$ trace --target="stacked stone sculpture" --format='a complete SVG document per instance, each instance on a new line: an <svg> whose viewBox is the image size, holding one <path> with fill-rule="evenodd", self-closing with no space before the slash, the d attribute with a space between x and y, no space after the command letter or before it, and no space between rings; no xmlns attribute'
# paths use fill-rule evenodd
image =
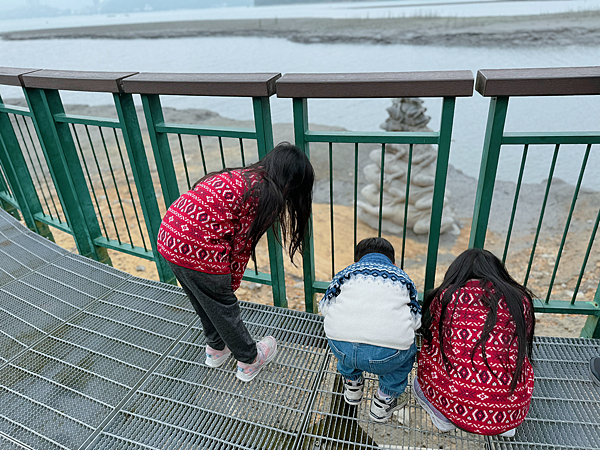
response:
<svg viewBox="0 0 600 450"><path fill-rule="evenodd" d="M406 227L416 234L425 234L429 233L437 154L436 150L429 144L413 144ZM402 233L404 225L406 187L409 159L409 144L392 145L386 145L383 185L382 232L394 234ZM380 127L387 131L432 132L427 126L430 117L424 114L426 110L420 98L399 98L392 101L392 106L387 109L389 117ZM379 225L379 213L382 149L375 149L369 155L373 163L365 167L364 172L369 184L360 191L362 196L366 201L357 201L359 218L371 227L377 229ZM450 232L455 235L460 233L457 221L449 208L445 206L442 214L441 233ZM448 191L443 204L447 205Z"/></svg>

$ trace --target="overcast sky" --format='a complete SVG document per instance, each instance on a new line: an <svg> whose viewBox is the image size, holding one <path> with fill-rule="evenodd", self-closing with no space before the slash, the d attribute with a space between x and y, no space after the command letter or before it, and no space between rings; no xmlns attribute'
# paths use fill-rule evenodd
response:
<svg viewBox="0 0 600 450"><path fill-rule="evenodd" d="M40 4L63 9L78 9L82 7L90 6L93 4L93 0L40 0ZM26 0L0 0L0 11L14 10L22 7L26 6Z"/></svg>

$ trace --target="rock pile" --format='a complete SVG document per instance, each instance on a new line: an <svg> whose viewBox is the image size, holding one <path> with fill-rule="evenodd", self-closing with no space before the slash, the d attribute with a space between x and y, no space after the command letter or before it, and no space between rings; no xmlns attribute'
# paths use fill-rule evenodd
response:
<svg viewBox="0 0 600 450"><path fill-rule="evenodd" d="M407 228L412 230L415 234L425 234L429 232L437 155L437 151L429 144L413 144L407 214ZM409 163L409 144L391 144L386 146L384 165L383 190L382 232L394 234L403 233L407 179ZM392 106L387 109L389 116L381 126L385 131L431 132L427 125L430 119L425 113L426 109L419 98L397 98L392 101ZM376 230L379 224L379 211L382 151L379 149L371 151L370 158L374 163L365 167L364 172L369 184L361 190L361 195L367 201L357 201L358 213L361 220ZM441 233L450 232L454 234L460 233L457 221L449 208L445 206L442 217ZM449 192L445 192L444 204L447 205Z"/></svg>

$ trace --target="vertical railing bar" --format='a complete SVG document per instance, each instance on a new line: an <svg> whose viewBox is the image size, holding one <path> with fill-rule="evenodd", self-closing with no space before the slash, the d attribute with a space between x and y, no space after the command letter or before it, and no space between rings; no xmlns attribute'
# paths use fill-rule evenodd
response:
<svg viewBox="0 0 600 450"><path fill-rule="evenodd" d="M558 269L567 235L581 185L589 156L592 144L588 144L583 158L577 183L574 192L569 212L561 241L555 262L546 297L546 303L548 303L557 271ZM573 304L577 293L576 290L572 302Z"/></svg>
<svg viewBox="0 0 600 450"><path fill-rule="evenodd" d="M515 217L523 176L528 152L529 144L525 144L518 177L510 220L502 259L503 265L506 261L507 255Z"/></svg>
<svg viewBox="0 0 600 450"><path fill-rule="evenodd" d="M410 179L412 166L413 146L412 142L409 146L409 157L407 171L407 176L405 198L404 216L403 225L402 247L401 256L401 264L400 268L404 269L405 254L406 240L406 235L407 221L409 200L410 186Z"/></svg>
<svg viewBox="0 0 600 450"><path fill-rule="evenodd" d="M538 222L537 228L527 269L523 284L527 287L527 283L531 269L540 232L542 224L546 206L554 172L560 144L556 144L551 165L548 179L546 187L545 194L540 214L540 218Z"/></svg>
<svg viewBox="0 0 600 450"><path fill-rule="evenodd" d="M226 164L224 154L222 138L221 136L218 136L218 139L221 157L222 163L222 168L224 169L226 168Z"/></svg>
<svg viewBox="0 0 600 450"><path fill-rule="evenodd" d="M203 147L202 142L201 136L199 134L198 137L199 148L201 156L204 171L204 175L206 175L208 173L206 163Z"/></svg>
<svg viewBox="0 0 600 450"><path fill-rule="evenodd" d="M239 138L239 142L241 154L242 167L244 167L246 166L244 150L243 143L243 139L241 138Z"/></svg>
<svg viewBox="0 0 600 450"><path fill-rule="evenodd" d="M99 176L102 185L111 218L119 244L121 242L118 230L109 197L102 173L97 156L90 133L88 125L84 125L92 151ZM106 238L109 239L108 233Z"/></svg>
<svg viewBox="0 0 600 450"><path fill-rule="evenodd" d="M182 160L186 177L188 189L189 190L191 189L191 185L189 175L184 149L182 141L182 137L180 133L177 134L178 138Z"/></svg>
<svg viewBox="0 0 600 450"><path fill-rule="evenodd" d="M378 226L378 237L381 237L382 225L383 208L384 188L385 152L386 143L383 143L382 146L381 162L380 169L380 192L379 203Z"/></svg>
<svg viewBox="0 0 600 450"><path fill-rule="evenodd" d="M100 209L99 202L96 195L95 190L91 176L82 148L75 126L76 125L71 123L72 133L75 137L78 149L83 163L90 187L102 226L104 230L105 235L108 236L108 234L103 217Z"/></svg>
<svg viewBox="0 0 600 450"><path fill-rule="evenodd" d="M332 279L335 274L335 257L334 234L334 219L333 196L333 191L334 187L333 178L333 159L332 142L329 142L328 151L329 149L329 155L330 195L330 210L331 232L331 251L332 273Z"/></svg>
<svg viewBox="0 0 600 450"><path fill-rule="evenodd" d="M129 226L125 212L123 206L122 200L117 182L116 181L116 177L114 172L105 140L103 132L101 127L98 127L107 158L107 162L108 162L116 192L120 207L126 227L128 236L130 240L130 243L133 247L132 242L133 240L130 233ZM118 242L122 243L121 241Z"/></svg>
<svg viewBox="0 0 600 450"><path fill-rule="evenodd" d="M30 149L26 142L22 131L16 115L13 115L15 122L16 122L24 144L29 160L38 184L42 193L43 198L47 208L48 213L52 218L51 210L47 200L46 196L43 191L43 185L40 180L37 169L32 158ZM34 145L33 152L36 156L37 161L41 171L44 178L44 183L46 186L50 199L52 203L58 219L60 224L62 221L55 202L53 198L52 193L40 159ZM25 118L24 120L25 124L26 124Z"/></svg>
<svg viewBox="0 0 600 450"><path fill-rule="evenodd" d="M357 244L357 205L358 197L357 199L358 189L358 152L359 144L355 142L355 149L354 172L354 186L353 221L353 242L354 244L353 249L355 249Z"/></svg>
<svg viewBox="0 0 600 450"><path fill-rule="evenodd" d="M575 288L572 300L571 299L571 304L574 304L576 297L578 291L583 277L590 253L594 243L595 238L600 222L600 209L599 209L594 226L592 231L587 249L584 258L580 273Z"/></svg>
<svg viewBox="0 0 600 450"><path fill-rule="evenodd" d="M139 216L132 191L128 173L122 151L117 134L117 129L113 128L114 135L123 168L124 173L128 188L132 205L136 218L144 249L148 252L148 248L146 243ZM131 246L134 249L133 241L132 239Z"/></svg>

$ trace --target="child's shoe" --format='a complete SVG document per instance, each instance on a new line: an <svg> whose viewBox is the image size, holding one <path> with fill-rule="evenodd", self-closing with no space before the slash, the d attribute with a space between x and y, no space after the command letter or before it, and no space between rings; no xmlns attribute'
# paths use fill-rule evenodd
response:
<svg viewBox="0 0 600 450"><path fill-rule="evenodd" d="M419 385L416 376L413 380L412 388L412 392L414 397L420 405L429 415L434 425L438 429L443 432L448 432L456 429L456 426L444 416L432 405L429 402L424 395Z"/></svg>
<svg viewBox="0 0 600 450"><path fill-rule="evenodd" d="M408 401L408 395L406 392L401 394L399 398L390 398L387 402L376 394L373 398L371 403L370 414L372 420L382 423L387 421L392 415L396 411L404 407Z"/></svg>
<svg viewBox="0 0 600 450"><path fill-rule="evenodd" d="M516 427L514 428L509 430L505 432L500 434L499 436L506 437L514 437L516 433Z"/></svg>
<svg viewBox="0 0 600 450"><path fill-rule="evenodd" d="M230 349L226 345L223 350L216 350L211 347L207 344L206 347L206 355L205 364L210 367L217 368L223 365L229 357L231 353Z"/></svg>
<svg viewBox="0 0 600 450"><path fill-rule="evenodd" d="M269 336L264 338L256 344L258 353L256 359L252 364L248 364L238 361L236 376L240 381L248 382L255 378L263 367L268 363L273 360L277 352L277 344L275 338Z"/></svg>
<svg viewBox="0 0 600 450"><path fill-rule="evenodd" d="M360 403L363 397L364 381L362 375L359 380L355 380L355 381L344 379L344 398L347 404L352 405L356 405Z"/></svg>

